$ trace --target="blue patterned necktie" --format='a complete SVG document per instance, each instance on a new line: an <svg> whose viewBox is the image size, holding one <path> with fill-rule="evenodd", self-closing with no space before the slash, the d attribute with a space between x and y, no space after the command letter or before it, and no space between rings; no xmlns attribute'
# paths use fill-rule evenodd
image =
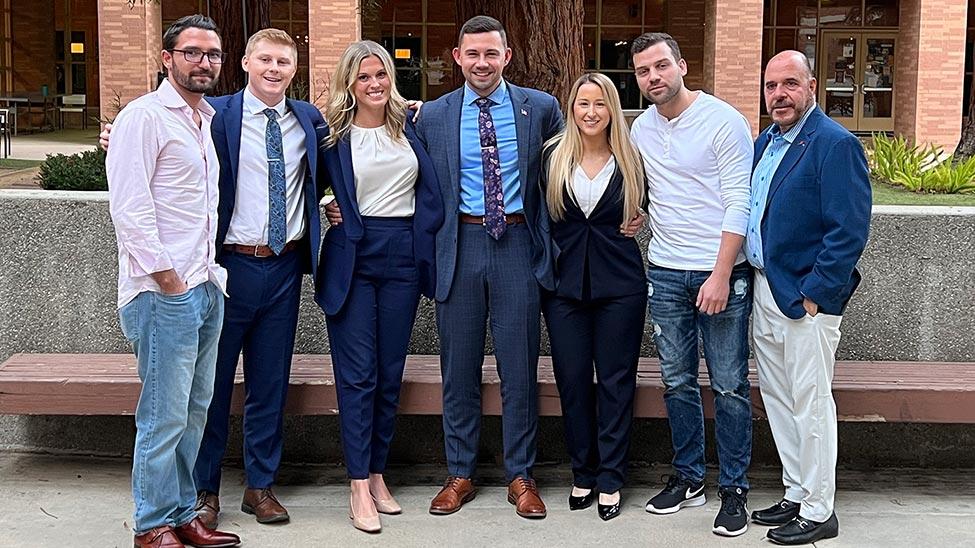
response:
<svg viewBox="0 0 975 548"><path fill-rule="evenodd" d="M492 117L490 111L493 101L487 98L479 98L474 102L479 108L478 124L484 184L484 224L488 234L496 240L500 239L506 229L506 224L504 208L504 200L499 153L497 147L497 139Z"/></svg>
<svg viewBox="0 0 975 548"><path fill-rule="evenodd" d="M268 245L275 254L280 254L286 243L287 234L285 180L285 168L281 130L277 120L278 114L276 110L269 108L262 111L268 118L266 129L266 146L268 162L269 216L268 233Z"/></svg>

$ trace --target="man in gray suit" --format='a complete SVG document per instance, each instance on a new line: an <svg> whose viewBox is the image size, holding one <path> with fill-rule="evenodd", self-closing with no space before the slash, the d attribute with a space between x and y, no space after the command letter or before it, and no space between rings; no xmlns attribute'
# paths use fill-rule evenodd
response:
<svg viewBox="0 0 975 548"><path fill-rule="evenodd" d="M433 160L441 187L446 217L436 242L437 278L436 300L443 383L443 421L449 475L444 487L431 503L431 514L451 514L476 496L473 481L478 450L481 412L481 376L488 316L501 380L505 472L509 484L508 499L523 518L543 518L547 513L531 475L536 453L537 407L537 362L540 339L540 287L554 288L547 213L541 203L538 181L543 143L562 129L563 121L558 102L552 95L504 82L501 73L512 57L501 22L487 16L476 16L463 25L453 54L465 77L466 85L423 106L416 129ZM325 208L331 223L342 222L336 205Z"/></svg>

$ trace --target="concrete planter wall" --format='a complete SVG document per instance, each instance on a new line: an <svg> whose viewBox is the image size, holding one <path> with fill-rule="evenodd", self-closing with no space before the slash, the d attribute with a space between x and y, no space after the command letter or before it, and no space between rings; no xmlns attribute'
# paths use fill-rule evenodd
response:
<svg viewBox="0 0 975 548"><path fill-rule="evenodd" d="M107 193L24 191L0 190L0 362L16 352L129 352L119 329L116 312L117 247L108 211ZM909 207L878 206L874 209L871 238L860 267L865 278L845 317L839 358L860 360L975 361L975 208ZM0 417L0 446L33 447L88 447L83 439L58 434L62 426L94 419ZM311 284L306 279L296 353L327 353L328 343L322 314L310 297ZM439 348L431 302L421 304L410 353L437 354ZM323 427L332 440L313 442L299 433L291 443L319 454L322 444L337 446L337 432L331 424ZM128 419L99 419L110 425L130 425ZM648 336L644 339L644 355L656 354ZM116 453L115 444L108 441L103 450Z"/></svg>

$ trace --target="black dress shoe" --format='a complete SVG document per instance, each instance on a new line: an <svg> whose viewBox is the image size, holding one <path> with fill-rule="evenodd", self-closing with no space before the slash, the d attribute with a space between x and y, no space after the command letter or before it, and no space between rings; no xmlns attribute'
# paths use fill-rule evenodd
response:
<svg viewBox="0 0 975 548"><path fill-rule="evenodd" d="M766 535L771 542L782 545L798 545L811 544L817 541L838 536L838 521L834 512L826 522L817 522L800 517L795 518L787 524L769 530Z"/></svg>
<svg viewBox="0 0 975 548"><path fill-rule="evenodd" d="M769 507L752 512L751 516L751 520L755 523L768 526L780 526L788 523L798 516L801 504L783 499Z"/></svg>
<svg viewBox="0 0 975 548"><path fill-rule="evenodd" d="M617 501L615 504L609 505L597 504L598 516L604 521L608 521L618 516L621 511L621 501Z"/></svg>
<svg viewBox="0 0 975 548"><path fill-rule="evenodd" d="M588 508L592 505L595 497L595 491L591 490L588 494L581 497L569 496L569 509L573 511L576 510L580 510Z"/></svg>

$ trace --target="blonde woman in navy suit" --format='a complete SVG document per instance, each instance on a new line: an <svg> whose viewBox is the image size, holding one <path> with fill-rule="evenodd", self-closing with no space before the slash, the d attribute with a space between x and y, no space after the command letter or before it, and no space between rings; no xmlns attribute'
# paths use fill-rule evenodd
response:
<svg viewBox="0 0 975 548"><path fill-rule="evenodd" d="M556 263L556 290L544 293L542 306L550 337L554 371L558 387L574 479L569 504L571 511L589 507L598 491L598 515L605 521L620 514L620 492L625 476L637 366L645 319L646 281L641 251L636 240L621 233L628 220L640 215L646 201L646 185L640 156L631 144L615 86L605 75L587 72L575 82L570 95L565 131L547 144L541 182L551 222L551 233Z"/></svg>
<svg viewBox="0 0 975 548"><path fill-rule="evenodd" d="M413 124L407 113L407 103L396 90L393 61L383 47L371 40L351 43L338 62L326 111L328 133L325 137L324 159L331 186L343 214L342 223L331 227L324 237L315 299L325 311L337 388L343 448L351 484L350 515L356 528L373 533L381 529L379 513L396 514L402 510L386 487L383 476L393 431L405 359L420 293L432 297L435 283L434 239L443 219L439 185L429 157L417 140Z"/></svg>

